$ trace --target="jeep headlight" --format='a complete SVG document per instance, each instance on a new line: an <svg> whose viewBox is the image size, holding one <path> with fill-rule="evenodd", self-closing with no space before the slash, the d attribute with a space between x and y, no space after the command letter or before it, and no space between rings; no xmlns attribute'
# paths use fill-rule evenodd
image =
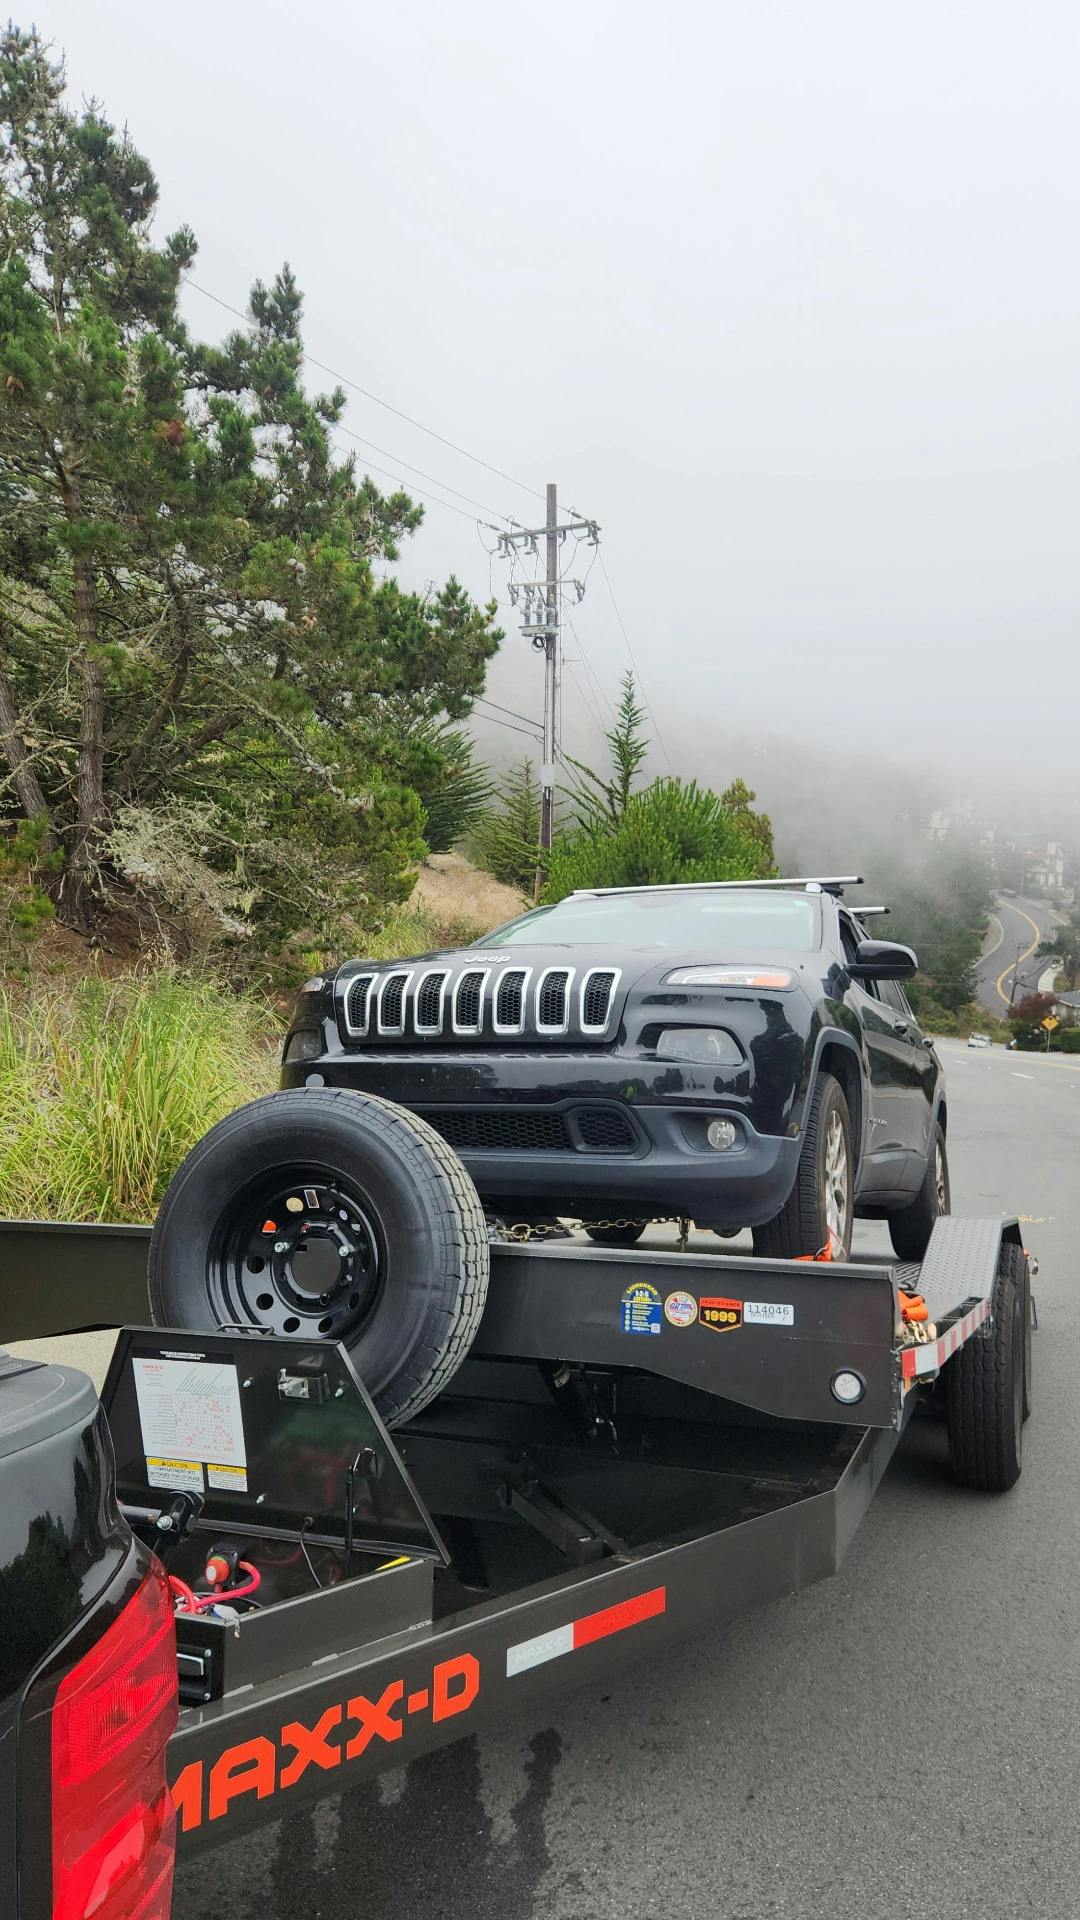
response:
<svg viewBox="0 0 1080 1920"><path fill-rule="evenodd" d="M795 975L789 970L775 967L727 965L697 965L680 968L665 976L664 985L683 987L731 987L785 991L793 989L797 983Z"/></svg>
<svg viewBox="0 0 1080 1920"><path fill-rule="evenodd" d="M732 1035L725 1030L700 1027L667 1028L659 1034L656 1050L658 1058L696 1064L728 1067L741 1065L745 1057L742 1050Z"/></svg>

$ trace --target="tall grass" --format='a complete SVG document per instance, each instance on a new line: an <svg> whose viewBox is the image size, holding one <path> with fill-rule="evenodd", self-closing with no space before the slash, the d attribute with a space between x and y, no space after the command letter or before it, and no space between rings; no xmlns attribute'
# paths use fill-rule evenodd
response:
<svg viewBox="0 0 1080 1920"><path fill-rule="evenodd" d="M150 1221L172 1173L191 1146L225 1113L274 1086L276 1075L276 1019L264 1002L232 996L210 980L173 971L134 973L111 980L93 978L0 994L0 1216L82 1220Z"/></svg>

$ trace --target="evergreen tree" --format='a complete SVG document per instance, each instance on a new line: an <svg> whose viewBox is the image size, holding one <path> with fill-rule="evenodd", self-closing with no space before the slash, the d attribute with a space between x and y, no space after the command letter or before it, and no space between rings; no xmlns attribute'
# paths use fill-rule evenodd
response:
<svg viewBox="0 0 1080 1920"><path fill-rule="evenodd" d="M552 851L543 899L553 903L578 887L656 885L683 882L769 877L775 872L771 836L764 816L751 816L748 808L730 809L715 793L678 779L667 779L631 796L619 820L605 832L584 828L557 839Z"/></svg>
<svg viewBox="0 0 1080 1920"><path fill-rule="evenodd" d="M403 492L384 495L332 446L346 397L303 391L302 297L289 268L251 290L250 323L213 348L192 341L177 311L178 285L196 250L187 228L155 244L156 182L147 163L93 102L79 115L65 105L63 72L36 35L9 28L0 45L0 743L19 817L34 825L37 862L64 917L86 928L122 844L161 844L161 822L198 833L189 850L227 875L247 915L277 937L297 925L322 925L408 891L410 865L423 853L423 810L395 756L394 714L403 707L434 724L466 715L500 639L492 606L478 608L455 580L429 595L406 594L375 562L392 562L423 514Z"/></svg>

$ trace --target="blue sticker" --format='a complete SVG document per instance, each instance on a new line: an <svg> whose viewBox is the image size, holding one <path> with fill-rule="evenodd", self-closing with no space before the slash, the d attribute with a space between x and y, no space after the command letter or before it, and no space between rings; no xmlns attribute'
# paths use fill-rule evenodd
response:
<svg viewBox="0 0 1080 1920"><path fill-rule="evenodd" d="M620 1305L620 1322L622 1332L630 1334L661 1334L663 1326L663 1307L660 1292L651 1283L639 1282L627 1288L622 1297Z"/></svg>

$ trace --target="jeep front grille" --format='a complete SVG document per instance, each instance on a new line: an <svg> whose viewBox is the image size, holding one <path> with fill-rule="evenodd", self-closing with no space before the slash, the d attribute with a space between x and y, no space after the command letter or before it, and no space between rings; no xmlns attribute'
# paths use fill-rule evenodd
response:
<svg viewBox="0 0 1080 1920"><path fill-rule="evenodd" d="M509 969L501 975L496 989L494 1027L498 1034L520 1034L525 1028L525 990L529 975L529 969Z"/></svg>
<svg viewBox="0 0 1080 1920"><path fill-rule="evenodd" d="M454 1031L459 1034L477 1034L482 1030L484 987L487 977L486 970L470 970L459 977L454 994L454 1012L453 1023Z"/></svg>
<svg viewBox="0 0 1080 1920"><path fill-rule="evenodd" d="M614 968L592 968L581 973L573 967L548 967L537 972L530 966L466 967L445 964L435 967L406 966L367 970L343 981L338 1003L342 1037L346 1044L390 1040L406 1046L422 1041L491 1040L513 1038L524 1044L560 1040L572 1045L613 1036L621 972Z"/></svg>
<svg viewBox="0 0 1080 1920"><path fill-rule="evenodd" d="M412 974L406 972L396 972L383 975L377 987L377 1027L380 1034L402 1034L405 1029L405 991Z"/></svg>
<svg viewBox="0 0 1080 1920"><path fill-rule="evenodd" d="M424 974L419 981L416 989L413 1015L414 1028L417 1034L441 1034L443 1021L443 1003L447 974L444 970Z"/></svg>
<svg viewBox="0 0 1080 1920"><path fill-rule="evenodd" d="M368 973L355 976L348 985L345 1000L345 1022L349 1036L360 1037L367 1035L369 1020L369 999L374 976Z"/></svg>
<svg viewBox="0 0 1080 1920"><path fill-rule="evenodd" d="M613 995L618 976L617 970L592 969L585 975L581 990L580 1021L583 1032L595 1035L605 1033L608 1023Z"/></svg>
<svg viewBox="0 0 1080 1920"><path fill-rule="evenodd" d="M566 969L549 969L541 975L536 994L536 1029L539 1034L548 1035L566 1034L568 1026L568 990L573 971Z"/></svg>

